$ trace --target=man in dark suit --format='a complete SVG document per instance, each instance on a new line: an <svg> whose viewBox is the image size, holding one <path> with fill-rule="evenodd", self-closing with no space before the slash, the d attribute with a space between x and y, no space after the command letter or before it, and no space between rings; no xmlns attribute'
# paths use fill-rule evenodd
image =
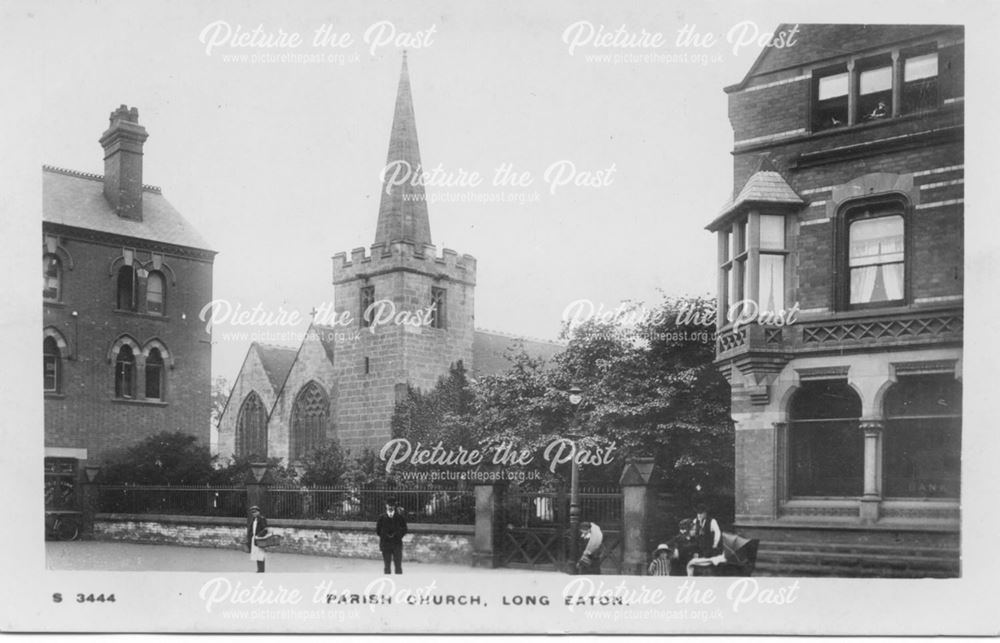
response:
<svg viewBox="0 0 1000 643"><path fill-rule="evenodd" d="M385 574L391 574L390 563L394 564L395 574L401 574L402 540L408 530L407 524L401 510L397 507L395 498L389 498L386 502L385 513L380 516L376 523L376 533L380 539L380 548L383 557Z"/></svg>

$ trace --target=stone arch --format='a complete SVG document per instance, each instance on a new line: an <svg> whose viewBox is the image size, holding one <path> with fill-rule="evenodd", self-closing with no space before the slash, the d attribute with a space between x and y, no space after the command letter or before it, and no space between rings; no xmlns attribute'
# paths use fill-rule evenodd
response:
<svg viewBox="0 0 1000 643"><path fill-rule="evenodd" d="M240 405L235 426L234 445L234 453L237 457L256 456L266 459L268 447L267 411L262 398L252 389Z"/></svg>
<svg viewBox="0 0 1000 643"><path fill-rule="evenodd" d="M326 432L330 416L329 397L324 387L314 380L310 380L299 389L292 406L290 421L289 442L289 462L299 461L312 450L326 443Z"/></svg>
<svg viewBox="0 0 1000 643"><path fill-rule="evenodd" d="M122 346L129 346L135 356L141 355L145 356L139 344L134 338L127 334L123 334L116 339L112 344L107 354L107 361L110 363L114 362L117 355Z"/></svg>
<svg viewBox="0 0 1000 643"><path fill-rule="evenodd" d="M151 350L155 348L159 350L161 356L166 364L172 369L174 368L175 362L173 354L168 349L163 341L156 337L155 337L148 340L142 348L141 353L144 357L148 358Z"/></svg>

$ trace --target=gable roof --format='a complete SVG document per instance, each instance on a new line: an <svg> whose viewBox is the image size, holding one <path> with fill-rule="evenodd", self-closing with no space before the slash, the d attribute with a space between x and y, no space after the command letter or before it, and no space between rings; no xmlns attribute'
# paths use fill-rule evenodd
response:
<svg viewBox="0 0 1000 643"><path fill-rule="evenodd" d="M162 195L158 187L144 186L142 195L143 217L141 222L118 217L103 194L104 178L99 175L43 166L43 222L63 225L197 249L211 251L208 244L193 227Z"/></svg>
<svg viewBox="0 0 1000 643"><path fill-rule="evenodd" d="M279 392L294 362L297 353L296 349L278 346L256 343L251 346L256 350L262 366L275 393Z"/></svg>
<svg viewBox="0 0 1000 643"><path fill-rule="evenodd" d="M775 30L774 34L787 33L794 28L798 28L792 45L783 47L764 47L745 76L739 83L726 88L727 93L745 88L753 77L806 64L839 58L871 49L882 48L887 44L930 36L935 33L962 27L943 25L832 24L796 24L782 23Z"/></svg>

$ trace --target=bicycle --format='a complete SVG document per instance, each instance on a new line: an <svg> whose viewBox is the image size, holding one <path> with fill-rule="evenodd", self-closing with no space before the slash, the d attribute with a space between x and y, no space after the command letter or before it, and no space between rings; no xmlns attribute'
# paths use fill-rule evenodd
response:
<svg viewBox="0 0 1000 643"><path fill-rule="evenodd" d="M53 539L61 541L72 541L78 538L80 529L78 516L79 512L71 511L46 511L45 516L45 533L46 539Z"/></svg>

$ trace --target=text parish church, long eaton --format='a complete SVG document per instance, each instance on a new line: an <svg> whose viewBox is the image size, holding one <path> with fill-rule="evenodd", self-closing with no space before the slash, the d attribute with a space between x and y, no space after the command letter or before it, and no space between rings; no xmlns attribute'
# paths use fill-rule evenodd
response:
<svg viewBox="0 0 1000 643"><path fill-rule="evenodd" d="M310 452L333 439L354 454L365 448L378 449L391 435L391 421L396 402L410 386L428 391L458 362L477 375L498 372L510 365L503 357L508 348L521 346L532 355L548 358L562 349L561 345L477 330L474 325L476 258L446 248L439 257L432 242L424 186L417 181L393 182L385 175L375 236L369 252L362 248L333 256L334 311L337 319L352 319L355 330L312 323L298 350L255 343L249 348L219 423L218 448L219 456L276 457L293 464ZM404 53L386 162L420 171L421 163L406 59ZM375 302L391 302L397 311L431 311L426 325L388 323L371 326L364 314Z"/></svg>

